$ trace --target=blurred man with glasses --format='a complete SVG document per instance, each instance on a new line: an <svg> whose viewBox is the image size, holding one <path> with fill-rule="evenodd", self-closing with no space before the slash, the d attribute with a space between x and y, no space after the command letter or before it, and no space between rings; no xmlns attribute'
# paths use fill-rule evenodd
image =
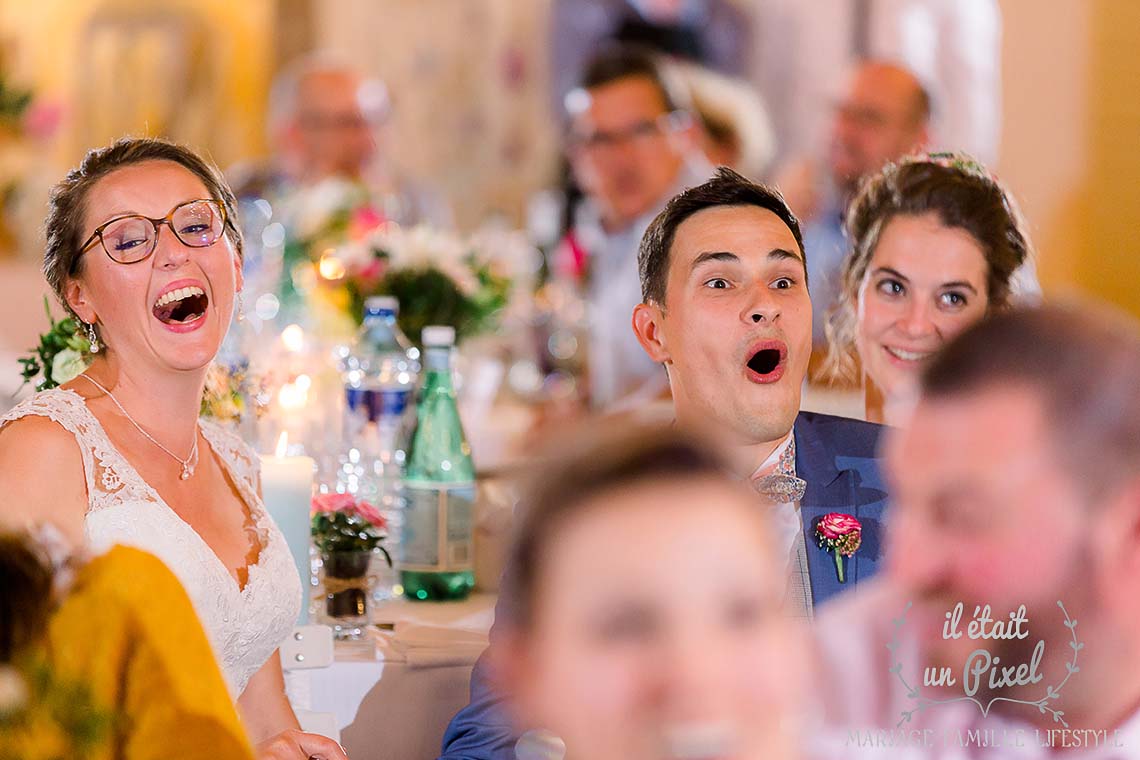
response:
<svg viewBox="0 0 1140 760"><path fill-rule="evenodd" d="M585 68L579 87L568 94L565 103L570 119L565 149L574 179L585 197L573 211L572 228L566 240L579 272L584 276L590 320L589 377L591 403L601 408L634 394L652 395L665 387L665 375L642 353L630 326L630 314L641 298L636 252L643 232L668 199L687 186L700 184L712 171L697 147L695 125L688 107L687 95L670 70L650 53L636 48L614 48L601 51Z"/></svg>

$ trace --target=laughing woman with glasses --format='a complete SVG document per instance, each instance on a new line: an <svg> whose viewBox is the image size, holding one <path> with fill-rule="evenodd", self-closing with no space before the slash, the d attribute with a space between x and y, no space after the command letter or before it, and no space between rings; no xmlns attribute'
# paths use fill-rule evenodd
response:
<svg viewBox="0 0 1140 760"><path fill-rule="evenodd" d="M207 632L228 685L262 758L345 758L337 743L301 731L285 696L277 648L291 630L301 596L298 577L284 539L261 503L257 455L235 436L197 417L206 373L225 336L240 292L242 239L235 220L234 195L216 170L188 149L158 139L131 138L92 152L52 191L43 271L51 287L90 337L95 359L85 373L58 388L37 393L0 420L0 523L19 528L31 523L52 522L75 542L99 551L121 543L154 553L170 567L186 589Z"/></svg>

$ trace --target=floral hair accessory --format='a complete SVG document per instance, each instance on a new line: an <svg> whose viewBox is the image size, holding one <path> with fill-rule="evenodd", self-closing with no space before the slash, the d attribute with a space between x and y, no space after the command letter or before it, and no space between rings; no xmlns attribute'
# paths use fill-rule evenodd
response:
<svg viewBox="0 0 1140 760"><path fill-rule="evenodd" d="M828 513L818 521L815 532L820 548L833 552L839 583L845 583L846 579L845 575L844 558L853 556L860 546L862 527L860 521L851 515L840 513Z"/></svg>
<svg viewBox="0 0 1140 760"><path fill-rule="evenodd" d="M39 391L56 387L76 377L90 365L92 357L92 347L89 339L84 335L75 318L66 317L57 321L52 314L49 300L45 295L44 306L50 326L46 332L40 335L39 344L26 356L19 359L22 377L25 383L37 380L35 388Z"/></svg>

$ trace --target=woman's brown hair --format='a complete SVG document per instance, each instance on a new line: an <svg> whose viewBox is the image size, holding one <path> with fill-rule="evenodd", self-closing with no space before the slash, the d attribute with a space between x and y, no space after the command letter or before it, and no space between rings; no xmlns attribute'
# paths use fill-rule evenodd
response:
<svg viewBox="0 0 1140 760"><path fill-rule="evenodd" d="M11 663L15 657L46 635L48 618L53 604L53 568L43 551L25 534L0 533L0 664Z"/></svg>

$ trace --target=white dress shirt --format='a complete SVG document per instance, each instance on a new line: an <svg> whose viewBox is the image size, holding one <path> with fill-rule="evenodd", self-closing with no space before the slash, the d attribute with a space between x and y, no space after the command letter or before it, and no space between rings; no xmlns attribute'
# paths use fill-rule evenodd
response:
<svg viewBox="0 0 1140 760"><path fill-rule="evenodd" d="M793 617L810 619L813 615L813 603L809 576L806 561L806 541L798 502L784 502L771 505L770 522L776 541L777 549L788 578L786 601L788 611ZM754 472L749 481L754 481L774 470L783 455L792 444L794 434L790 432Z"/></svg>

